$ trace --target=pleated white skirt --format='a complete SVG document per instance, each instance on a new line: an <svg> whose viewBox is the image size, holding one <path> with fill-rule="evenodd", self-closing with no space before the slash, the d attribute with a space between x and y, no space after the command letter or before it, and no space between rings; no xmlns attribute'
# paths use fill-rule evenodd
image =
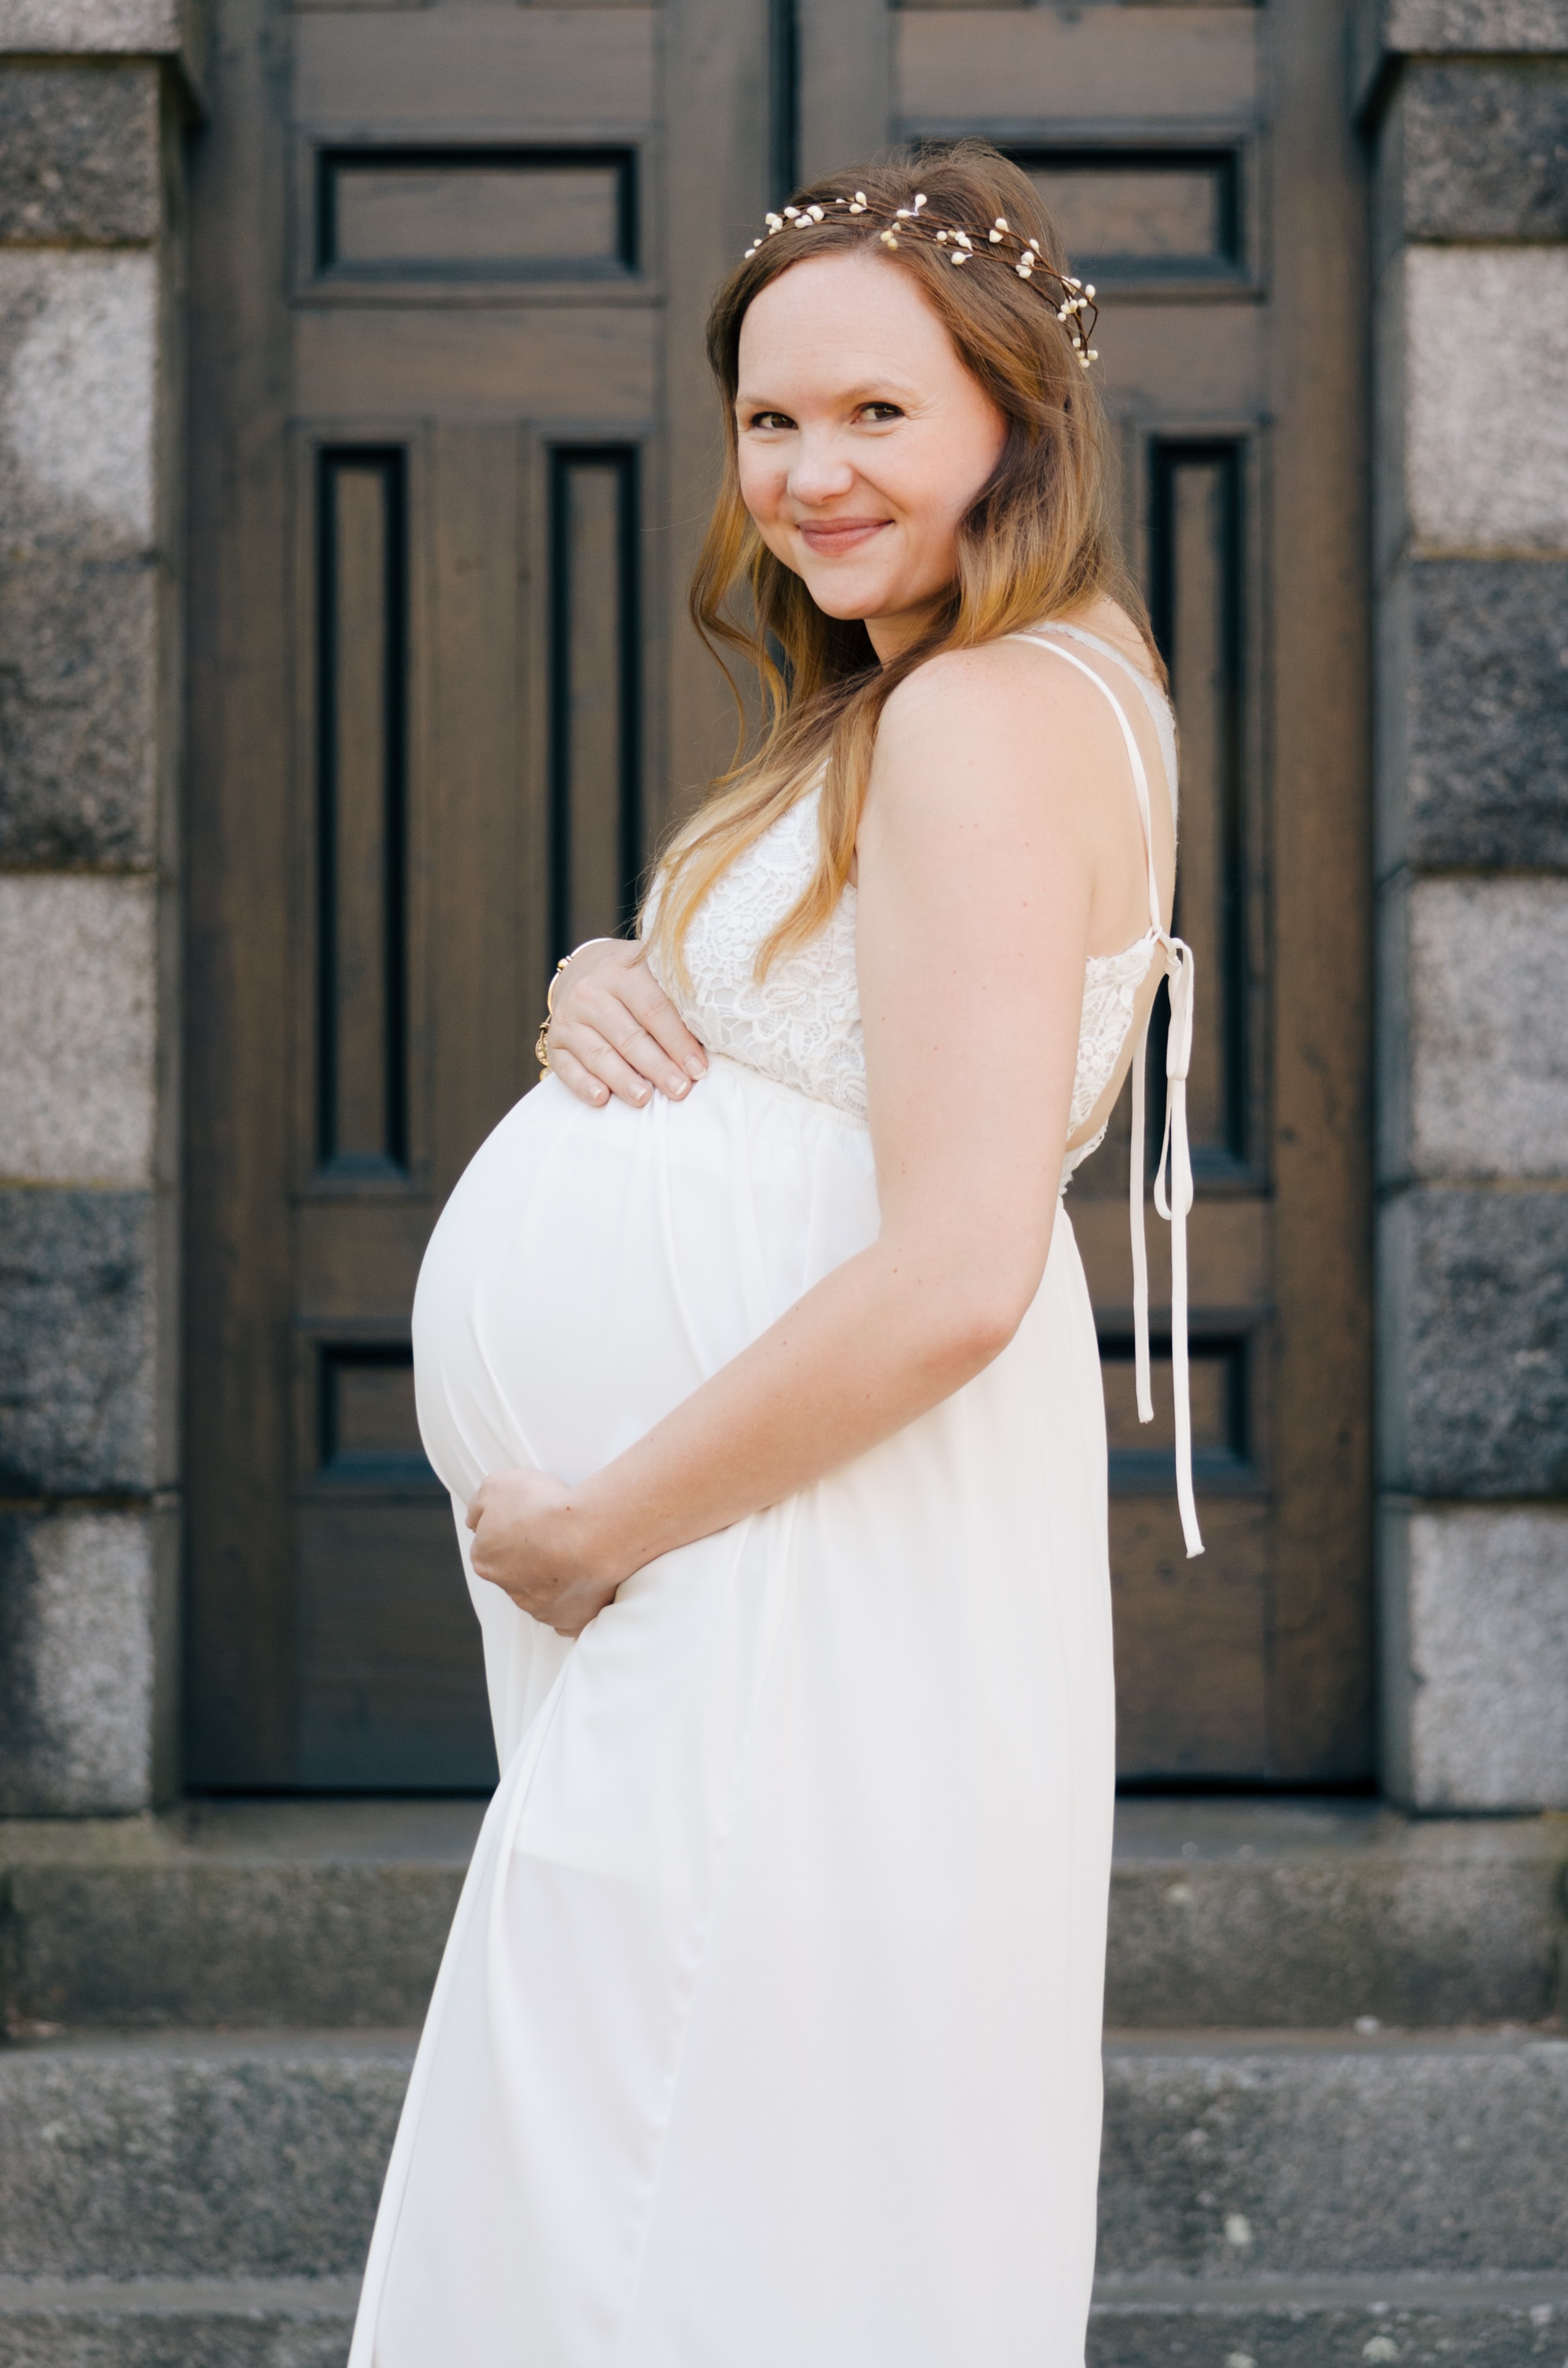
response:
<svg viewBox="0 0 1568 2368"><path fill-rule="evenodd" d="M795 1498L642 1570L574 1644L540 1627L472 1574L502 1771L460 1901L423 2038L372 2242L350 2368L1080 2368L1092 2271L1100 2108L1099 2042L1113 1787L1113 1707L1102 1392L1088 1295L1064 1210L1038 1297L1015 1340L985 1372L919 1422ZM613 1457L877 1229L870 1140L858 1123L722 1058L685 1104L590 1111L549 1080L517 1106L475 1157L437 1227L418 1284L414 1329L420 1420L431 1459L461 1508L487 1471L529 1462L573 1478Z"/></svg>

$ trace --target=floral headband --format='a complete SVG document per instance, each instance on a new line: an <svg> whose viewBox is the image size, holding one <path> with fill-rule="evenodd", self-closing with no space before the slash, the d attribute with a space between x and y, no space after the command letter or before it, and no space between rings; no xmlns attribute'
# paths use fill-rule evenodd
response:
<svg viewBox="0 0 1568 2368"><path fill-rule="evenodd" d="M893 250L899 245L898 224L905 225L904 235L916 229L947 251L949 262L957 268L994 248L1026 284L1038 275L1053 285L1045 291L1062 324L1069 325L1074 347L1084 370L1099 357L1088 341L1098 317L1094 286L1058 270L1047 261L1037 240L1014 232L1005 217L998 215L990 230L971 234L961 229L937 227L925 211L928 202L925 194L915 194L911 204L899 207L880 234L881 243ZM809 229L827 219L828 209L818 201L803 207L790 205L766 215L767 232L744 251L748 261L770 237L789 228ZM855 216L871 211L866 193L858 189L853 199L835 198L831 204Z"/></svg>

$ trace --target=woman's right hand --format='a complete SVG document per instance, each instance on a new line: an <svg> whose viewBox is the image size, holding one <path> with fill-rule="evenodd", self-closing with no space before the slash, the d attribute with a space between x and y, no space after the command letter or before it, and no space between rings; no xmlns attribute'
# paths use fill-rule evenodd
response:
<svg viewBox="0 0 1568 2368"><path fill-rule="evenodd" d="M566 970L558 974L547 1042L550 1068L579 1099L602 1107L612 1095L633 1106L645 1105L653 1087L679 1099L707 1073L706 1053L654 979L639 942L608 938L591 941L574 952Z"/></svg>

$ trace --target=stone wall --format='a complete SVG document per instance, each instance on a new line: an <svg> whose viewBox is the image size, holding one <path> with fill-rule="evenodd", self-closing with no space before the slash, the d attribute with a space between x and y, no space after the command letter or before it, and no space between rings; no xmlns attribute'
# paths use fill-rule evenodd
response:
<svg viewBox="0 0 1568 2368"><path fill-rule="evenodd" d="M180 126L193 90L175 0L0 0L0 1814L67 1815L144 1808L175 1782L176 1383L178 560L180 546Z"/></svg>
<svg viewBox="0 0 1568 2368"><path fill-rule="evenodd" d="M1374 508L1379 611L1380 1174L1380 1450L1385 1778L1395 1795L1420 1808L1568 1806L1568 6L1561 0L1383 0L1364 17L1359 97L1377 156L1374 255L1380 468Z"/></svg>

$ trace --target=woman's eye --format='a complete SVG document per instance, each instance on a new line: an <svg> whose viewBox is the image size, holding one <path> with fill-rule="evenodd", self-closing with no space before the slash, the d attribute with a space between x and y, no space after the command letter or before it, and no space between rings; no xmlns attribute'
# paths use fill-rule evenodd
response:
<svg viewBox="0 0 1568 2368"><path fill-rule="evenodd" d="M904 416L902 407L891 402L869 404L863 406L861 416L872 424L883 424Z"/></svg>
<svg viewBox="0 0 1568 2368"><path fill-rule="evenodd" d="M789 429L795 424L789 415L777 411L765 411L754 414L748 423L753 429L768 430Z"/></svg>

